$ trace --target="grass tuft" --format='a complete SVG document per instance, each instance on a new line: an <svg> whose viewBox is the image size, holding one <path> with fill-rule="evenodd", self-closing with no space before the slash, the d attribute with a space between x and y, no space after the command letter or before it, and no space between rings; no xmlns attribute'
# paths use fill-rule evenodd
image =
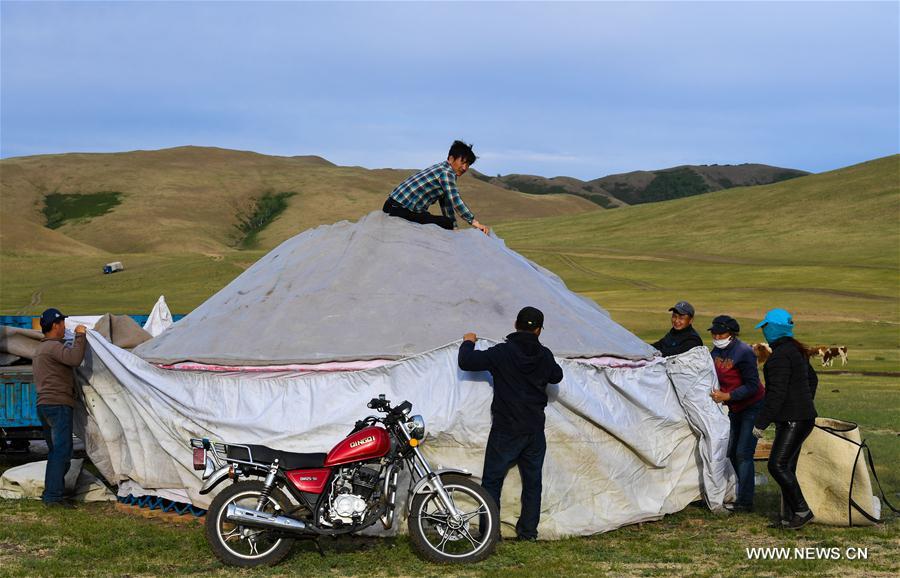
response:
<svg viewBox="0 0 900 578"><path fill-rule="evenodd" d="M239 249L252 249L258 246L258 234L284 212L288 205L287 200L297 194L293 192L266 192L263 196L256 199L251 214L239 213L238 218L238 223L235 227L239 234L236 244Z"/></svg>
<svg viewBox="0 0 900 578"><path fill-rule="evenodd" d="M123 194L119 192L107 191L94 193L75 193L71 194L55 193L48 194L44 198L43 213L46 219L46 228L57 229L68 222L85 222L93 218L104 215L120 204Z"/></svg>

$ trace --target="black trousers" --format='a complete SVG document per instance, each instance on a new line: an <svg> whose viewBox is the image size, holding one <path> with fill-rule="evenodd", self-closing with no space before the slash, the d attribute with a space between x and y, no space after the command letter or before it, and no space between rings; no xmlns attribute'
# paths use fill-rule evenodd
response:
<svg viewBox="0 0 900 578"><path fill-rule="evenodd" d="M809 510L795 474L800 451L803 442L811 432L814 426L814 420L805 420L801 421L776 422L776 433L768 463L768 470L781 489L783 500L789 511L785 513L787 518L796 513Z"/></svg>
<svg viewBox="0 0 900 578"><path fill-rule="evenodd" d="M542 486L542 470L546 449L546 441L543 429L532 433L515 434L492 427L486 449L482 480L482 486L495 500L499 508L503 483L509 469L514 465L518 466L522 484L520 517L516 525L517 536L527 539L537 538L537 529L540 517Z"/></svg>
<svg viewBox="0 0 900 578"><path fill-rule="evenodd" d="M443 216L436 216L427 212L421 213L414 212L404 207L389 197L383 205L383 212L391 216L403 218L409 221L421 224L435 224L445 229L453 230L453 222L449 217Z"/></svg>

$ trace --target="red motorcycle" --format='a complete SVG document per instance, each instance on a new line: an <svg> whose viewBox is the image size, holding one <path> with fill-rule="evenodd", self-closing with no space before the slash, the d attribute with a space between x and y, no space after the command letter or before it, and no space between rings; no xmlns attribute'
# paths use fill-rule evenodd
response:
<svg viewBox="0 0 900 578"><path fill-rule="evenodd" d="M386 530L393 526L397 505L397 487L400 470L409 470L408 531L415 549L427 560L440 563L466 563L484 560L492 553L499 538L499 510L495 502L467 471L453 469L433 471L418 448L425 436L425 423L420 415L409 416L412 406L407 400L393 408L383 394L367 404L385 416L369 416L357 422L351 433L328 453L290 453L258 445L231 444L191 438L194 470L204 470L201 494L207 494L227 478L232 484L218 493L206 514L206 537L215 555L224 563L244 567L277 564L288 555L295 539L355 533L380 522Z"/></svg>

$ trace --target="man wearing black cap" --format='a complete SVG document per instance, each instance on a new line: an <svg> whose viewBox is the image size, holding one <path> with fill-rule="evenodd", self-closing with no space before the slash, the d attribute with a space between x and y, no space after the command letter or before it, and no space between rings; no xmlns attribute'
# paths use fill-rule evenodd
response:
<svg viewBox="0 0 900 578"><path fill-rule="evenodd" d="M522 481L521 512L516 527L518 540L537 540L537 528L539 523L542 487L542 468L546 450L544 409L548 401L546 385L559 383L563 377L562 369L556 362L552 352L539 342L544 319L541 311L533 307L525 307L519 312L515 324L516 331L506 337L506 342L494 346L484 351L475 351L476 334L467 332L459 349L458 364L463 371L489 371L493 378L492 426L486 448L482 480L482 485L495 500L499 507L502 487L507 471L513 465L517 463Z"/></svg>
<svg viewBox="0 0 900 578"><path fill-rule="evenodd" d="M66 316L53 307L43 312L40 322L44 336L36 351L33 361L33 372L38 395L37 407L49 451L42 499L45 505L52 506L67 505L63 500L65 485L64 479L69 467L72 453L73 411L75 404L75 394L73 368L81 364L84 357L86 345L86 327L79 324L75 329L74 345L70 348L64 344Z"/></svg>
<svg viewBox="0 0 900 578"><path fill-rule="evenodd" d="M709 393L715 402L725 404L729 409L730 431L728 455L738 477L737 500L728 508L736 512L752 512L754 503L755 480L754 456L758 440L752 432L755 421L763 406L765 390L759 379L757 360L750 346L738 339L740 325L732 316L721 315L714 318L709 330L712 335L714 347L711 354L715 367L719 388Z"/></svg>
<svg viewBox="0 0 900 578"><path fill-rule="evenodd" d="M680 301L668 310L672 312L671 320L672 329L661 339L651 345L667 357L676 355L686 352L695 347L703 345L702 339L691 325L695 311L692 305L685 301Z"/></svg>

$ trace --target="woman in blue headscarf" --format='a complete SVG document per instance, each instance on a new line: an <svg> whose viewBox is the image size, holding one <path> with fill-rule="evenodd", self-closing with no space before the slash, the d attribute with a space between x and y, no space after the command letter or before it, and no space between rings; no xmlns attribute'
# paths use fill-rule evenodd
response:
<svg viewBox="0 0 900 578"><path fill-rule="evenodd" d="M818 382L816 374L809 362L807 349L793 337L793 321L790 314L784 309L772 309L756 327L761 329L772 351L763 368L766 392L763 407L755 421L754 436L761 437L764 431L771 423L775 423L775 438L768 463L768 470L780 487L785 508L780 525L787 529L798 529L812 520L814 516L805 500L795 474L801 446L813 429L817 414L813 402Z"/></svg>

